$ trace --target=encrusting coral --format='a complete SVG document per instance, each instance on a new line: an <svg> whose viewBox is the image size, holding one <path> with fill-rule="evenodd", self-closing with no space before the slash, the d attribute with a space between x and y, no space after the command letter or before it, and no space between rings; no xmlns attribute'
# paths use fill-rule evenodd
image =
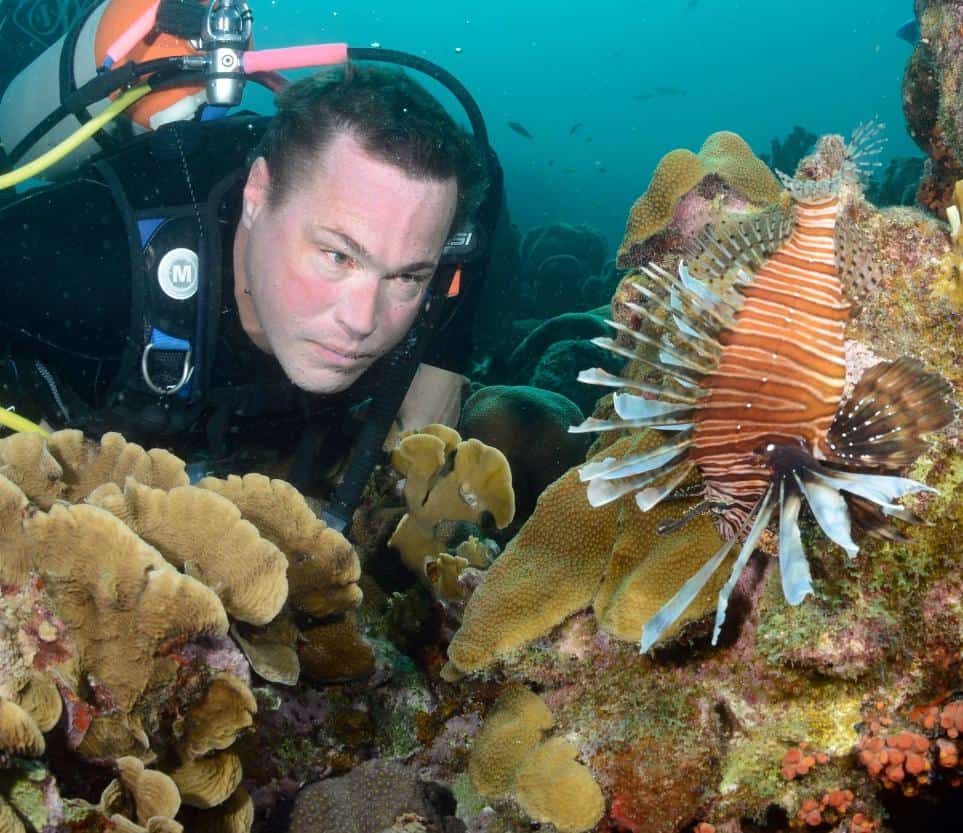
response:
<svg viewBox="0 0 963 833"><path fill-rule="evenodd" d="M228 482L208 480L203 488L189 486L183 462L163 450L147 451L110 433L98 445L71 430L50 435L13 435L0 441L0 740L5 746L0 782L3 815L11 817L10 829L56 827L68 812L72 818L107 819L118 830L176 833L184 828L173 816L186 812L194 829L248 831L253 819L252 799L240 788L241 760L231 747L253 724L258 705L250 688L248 662L227 637L232 614L235 626L272 622L288 600L289 575L297 583L292 609L321 623L359 603L357 556L344 538L312 518L303 498L289 485L259 477ZM114 760L119 776L96 805L58 796L59 784L69 788L88 761L100 766ZM361 641L353 619L345 619L333 633L344 649L334 660L344 660L350 648L369 661L371 650ZM57 745L81 766L51 773L44 758L44 732L57 732ZM305 642L296 629L290 643Z"/></svg>
<svg viewBox="0 0 963 833"><path fill-rule="evenodd" d="M562 833L579 833L592 829L605 811L604 798L590 771L575 760L579 750L575 745L560 737L543 738L554 722L551 711L540 697L521 686L509 686L500 695L477 737L469 760L468 773L474 788L485 798L497 798L512 794L523 811L535 821L551 823Z"/></svg>
<svg viewBox="0 0 963 833"><path fill-rule="evenodd" d="M628 217L625 235L616 259L621 269L636 266L648 259L641 254L643 244L669 227L683 198L698 191L697 186L710 176L719 180L752 205L761 206L779 202L783 189L765 163L756 157L744 140L735 133L720 131L709 136L697 154L683 148L671 151L661 159L644 194L635 202ZM685 222L681 217L678 222L684 226Z"/></svg>
<svg viewBox="0 0 963 833"><path fill-rule="evenodd" d="M455 430L442 425L428 425L419 432L404 437L392 453L392 466L405 477L404 496L408 511L402 518L388 543L401 553L403 563L430 586L434 586L429 577L428 568L435 558L446 552L449 544L445 531L452 524L461 521L478 525L489 514L498 528L506 526L514 515L514 497L509 464L501 452L474 439L463 440Z"/></svg>

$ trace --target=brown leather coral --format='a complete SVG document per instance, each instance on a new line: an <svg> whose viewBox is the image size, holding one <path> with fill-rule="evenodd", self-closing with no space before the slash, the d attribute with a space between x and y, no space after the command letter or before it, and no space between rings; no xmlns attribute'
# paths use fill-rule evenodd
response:
<svg viewBox="0 0 963 833"><path fill-rule="evenodd" d="M209 634L226 635L228 624L224 609L212 591L190 577L181 575L154 550L111 514L89 505L65 506L56 504L48 514L39 513L28 520L25 527L35 570L40 574L59 615L69 630L78 653L76 676L88 675L107 687L121 712L130 709L144 689L151 672L155 654L163 641Z"/></svg>
<svg viewBox="0 0 963 833"><path fill-rule="evenodd" d="M186 760L196 759L212 751L226 749L232 745L241 731L253 725L253 716L257 710L257 702L249 687L233 674L221 673L214 678L199 701L190 707L184 720L183 735L178 749Z"/></svg>
<svg viewBox="0 0 963 833"><path fill-rule="evenodd" d="M514 787L515 797L522 810L535 821L551 823L561 833L580 833L593 829L605 812L605 802L600 788L589 769L575 760L579 748L563 739L558 737L549 739L532 750L519 769Z"/></svg>
<svg viewBox="0 0 963 833"><path fill-rule="evenodd" d="M210 491L190 486L180 486L168 491L151 488L128 477L122 492L113 482L98 488L88 497L88 502L105 509L120 519L145 541L157 548L170 563L181 568L214 590L232 617L255 624L265 624L277 615L287 596L287 560L277 547L261 537L255 527L241 518L240 511L228 500Z"/></svg>
<svg viewBox="0 0 963 833"><path fill-rule="evenodd" d="M514 499L508 462L501 452L476 440L461 440L457 432L444 426L427 426L421 432L404 437L392 454L392 465L405 477L404 496L408 510L389 541L389 545L399 550L406 566L426 581L425 562L445 551L448 543L440 532L441 522L466 521L478 524L487 512L499 528L509 524L514 514Z"/></svg>
<svg viewBox="0 0 963 833"><path fill-rule="evenodd" d="M106 483L122 486L129 475L145 485L166 489L189 484L184 462L164 449L146 450L135 443L128 442L117 432L104 433L99 443L86 439L79 430L64 430L53 433L47 440L47 446L62 468L63 497L70 502L76 502L85 498L96 488Z"/></svg>
<svg viewBox="0 0 963 833"><path fill-rule="evenodd" d="M204 809L217 806L228 799L240 783L242 775L241 762L237 755L232 752L222 751L208 757L186 762L169 774L177 785L184 803L191 806Z"/></svg>
<svg viewBox="0 0 963 833"><path fill-rule="evenodd" d="M62 477L63 469L49 450L47 442L43 435L35 433L16 433L0 440L0 474L18 486L34 504L43 509L48 509L56 499L60 497L63 490Z"/></svg>
<svg viewBox="0 0 963 833"><path fill-rule="evenodd" d="M472 785L484 797L498 797L509 791L515 782L519 768L535 746L541 742L545 733L554 723L553 715L541 698L521 685L514 685L505 689L499 697L476 738L469 761L468 772Z"/></svg>
<svg viewBox="0 0 963 833"><path fill-rule="evenodd" d="M4 555L0 560L0 582L17 585L24 581L30 568L30 560L23 535L23 522L28 512L28 499L22 490L4 475L0 474L0 551Z"/></svg>
<svg viewBox="0 0 963 833"><path fill-rule="evenodd" d="M202 479L197 486L220 494L238 507L243 518L253 524L263 537L275 544L288 558L289 601L295 609L320 618L356 607L361 602L362 594L357 582L360 577L360 564L354 548L340 533L330 528L316 516L298 490L285 481L253 473L240 477L231 474L226 480L210 477Z"/></svg>
<svg viewBox="0 0 963 833"><path fill-rule="evenodd" d="M116 763L121 781L132 799L136 810L136 820L143 826L153 817L164 817L172 819L177 815L181 804L181 798L177 787L170 777L159 771L147 769L140 759L130 756L124 756L117 759Z"/></svg>
<svg viewBox="0 0 963 833"><path fill-rule="evenodd" d="M10 754L27 757L35 757L43 754L45 747L44 737L34 721L26 711L11 701L0 698L0 751Z"/></svg>

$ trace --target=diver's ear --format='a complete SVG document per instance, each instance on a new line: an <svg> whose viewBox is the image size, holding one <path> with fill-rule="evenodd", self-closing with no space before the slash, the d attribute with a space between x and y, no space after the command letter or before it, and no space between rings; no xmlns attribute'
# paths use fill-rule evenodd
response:
<svg viewBox="0 0 963 833"><path fill-rule="evenodd" d="M254 162L250 170L243 192L243 203L241 221L242 225L247 229L251 228L257 216L267 203L270 186L270 176L266 161L263 157L258 157Z"/></svg>

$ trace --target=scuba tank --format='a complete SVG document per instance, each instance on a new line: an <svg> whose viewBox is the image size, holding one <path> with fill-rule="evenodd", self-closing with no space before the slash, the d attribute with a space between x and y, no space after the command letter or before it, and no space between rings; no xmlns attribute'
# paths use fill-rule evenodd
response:
<svg viewBox="0 0 963 833"><path fill-rule="evenodd" d="M157 0L105 0L90 9L57 41L50 46L12 80L0 100L0 142L6 153L8 167L31 162L76 132L87 120L103 111L111 102L108 98L75 109L45 129L44 123L48 116L62 107L79 88L96 77L100 68L112 65L108 53L112 47L127 38L125 59L138 63L175 56L200 54L189 38L166 31L155 31L154 26L158 4ZM201 84L153 92L127 109L124 121L118 121L85 141L71 153L69 160L62 160L44 169L44 178L53 180L75 170L78 164L109 145L112 136L118 140L156 128L167 122L191 118L199 107L206 103L205 86ZM203 17L205 6L195 1L192 9Z"/></svg>

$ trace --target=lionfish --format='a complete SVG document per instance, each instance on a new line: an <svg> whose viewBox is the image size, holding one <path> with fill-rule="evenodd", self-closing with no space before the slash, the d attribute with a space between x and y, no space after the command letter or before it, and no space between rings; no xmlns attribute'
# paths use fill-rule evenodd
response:
<svg viewBox="0 0 963 833"><path fill-rule="evenodd" d="M596 338L593 343L662 373L660 386L616 376L598 368L579 373L581 382L636 391L614 393L615 420L588 419L571 432L655 428L670 435L659 447L620 459L607 457L579 469L592 506L600 506L634 491L637 506L644 512L673 495L696 468L702 477L701 502L677 521L662 525L659 532L669 533L700 513L711 512L725 543L642 628L641 651L647 651L685 610L720 567L738 540L744 541L719 596L711 644L717 643L729 598L756 545L778 506L778 558L784 596L796 606L814 589L798 523L804 498L825 535L854 558L859 548L851 536L854 526L875 537L906 540L888 519L921 522L914 513L894 501L908 494L934 489L892 473L912 463L927 446L921 435L946 427L954 417L951 385L910 357L879 363L865 372L845 399L844 332L852 306L844 291L844 279L855 299L879 277L864 265L872 259L858 256L852 225L840 217L840 186L857 179L878 146L879 124L858 127L848 145L836 140L839 152L834 174L820 179L793 178L776 171L794 202L794 219L759 218L724 232L707 231L699 247L702 274L693 274L682 259L674 275L651 263L640 270L649 282L633 284L646 303L625 305L635 314L664 332L662 339L613 321L607 322L636 346L630 350L611 338ZM716 292L707 283L737 273L730 287Z"/></svg>

